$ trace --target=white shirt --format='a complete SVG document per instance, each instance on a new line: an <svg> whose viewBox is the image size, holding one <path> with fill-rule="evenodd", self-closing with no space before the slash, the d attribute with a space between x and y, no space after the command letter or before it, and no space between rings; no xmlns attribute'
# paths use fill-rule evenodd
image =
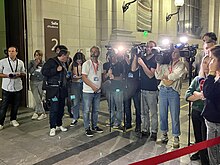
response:
<svg viewBox="0 0 220 165"><path fill-rule="evenodd" d="M82 74L87 75L88 79L93 83L95 84L97 88L101 88L102 79L103 67L102 62L100 61L98 61L98 64L94 63L90 60L87 60L87 61L83 63L82 68ZM83 82L83 92L88 93L94 93L94 92L91 87L87 85L87 84ZM98 68L97 70L94 68ZM99 93L101 91L100 89Z"/></svg>
<svg viewBox="0 0 220 165"><path fill-rule="evenodd" d="M16 60L11 60L11 58L5 58L1 60L0 61L0 73L8 75L8 74L13 73L25 73L25 69L23 61L20 60L16 58ZM12 92L19 91L23 89L22 82L21 78L20 77L15 79L7 78L3 78L2 83L2 89L6 91ZM17 65L17 70L16 68ZM10 65L11 63L11 67Z"/></svg>

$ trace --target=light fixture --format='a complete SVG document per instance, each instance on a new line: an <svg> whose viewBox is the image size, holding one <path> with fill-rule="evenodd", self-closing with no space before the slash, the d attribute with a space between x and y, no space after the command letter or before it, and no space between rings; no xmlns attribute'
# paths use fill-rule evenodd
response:
<svg viewBox="0 0 220 165"><path fill-rule="evenodd" d="M168 22L172 17L173 16L179 13L180 9L184 4L184 0L175 0L174 3L177 8L177 11L174 13L172 13L166 16L166 22Z"/></svg>
<svg viewBox="0 0 220 165"><path fill-rule="evenodd" d="M124 14L128 9L130 5L131 4L137 1L138 0L134 0L125 4L125 0L123 3L122 8Z"/></svg>
<svg viewBox="0 0 220 165"><path fill-rule="evenodd" d="M185 43L184 44L188 42L188 38L185 36L183 36L179 38L181 43Z"/></svg>

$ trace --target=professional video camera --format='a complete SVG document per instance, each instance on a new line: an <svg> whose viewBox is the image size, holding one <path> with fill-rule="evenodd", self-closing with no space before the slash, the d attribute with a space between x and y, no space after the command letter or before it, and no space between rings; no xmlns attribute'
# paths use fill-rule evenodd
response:
<svg viewBox="0 0 220 165"><path fill-rule="evenodd" d="M132 48L131 49L131 53L132 57L133 55L137 55L138 57L142 57L146 56L147 52L147 47L146 43L142 43L138 44L133 44Z"/></svg>
<svg viewBox="0 0 220 165"><path fill-rule="evenodd" d="M181 43L174 45L172 43L169 49L161 49L160 47L156 47L152 48L152 52L155 56L155 61L160 64L169 64L171 62L172 58L172 54L175 48L180 50L180 56L188 59L194 57L195 57L198 48L198 44L196 45L190 45L186 43Z"/></svg>
<svg viewBox="0 0 220 165"><path fill-rule="evenodd" d="M106 56L110 57L114 57L112 56L116 55L116 53L112 46L110 45L105 45L105 47L107 50Z"/></svg>
<svg viewBox="0 0 220 165"><path fill-rule="evenodd" d="M198 44L191 44L193 45L186 44L176 44L175 47L176 48L180 49L180 56L183 57L187 58L188 59L194 57L195 57L196 53L197 55Z"/></svg>
<svg viewBox="0 0 220 165"><path fill-rule="evenodd" d="M152 54L156 55L155 56L155 61L160 64L169 64L171 62L172 58L172 54L174 50L174 47L172 43L169 49L161 49L160 47L156 47L152 48Z"/></svg>

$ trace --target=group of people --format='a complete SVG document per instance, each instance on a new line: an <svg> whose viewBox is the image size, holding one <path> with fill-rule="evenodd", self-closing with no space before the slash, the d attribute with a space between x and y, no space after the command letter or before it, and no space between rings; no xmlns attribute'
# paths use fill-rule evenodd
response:
<svg viewBox="0 0 220 165"><path fill-rule="evenodd" d="M70 111L73 117L70 127L76 125L80 116L79 112L81 99L85 133L88 137L92 137L94 132L101 133L104 131L98 126L98 114L100 107L101 89L108 89L103 91L107 99L110 116L107 125L116 129L128 129L132 127L131 102L133 98L136 117L136 125L135 130L140 137L150 137L150 140L164 143L168 143L168 111L170 110L172 124L173 148L180 148L179 137L181 133L180 128L180 94L183 76L187 70L181 59L179 48L175 48L168 63L162 61L158 62L152 49L157 46L155 41L149 41L146 46L146 54L132 53L130 59L128 55L112 52L107 52L107 62L103 64L99 59L100 49L96 46L91 47L90 52L90 57L87 61L83 53L77 52L71 61L67 47L63 45L57 46L55 50L56 56L45 62L42 59L42 51L36 50L34 54L34 60L29 61L28 70L30 77L30 85L36 104L35 111L31 119L36 119L41 120L47 117L42 104L42 89L46 91L46 98L50 106L49 116L50 126L49 136L56 136L56 130L67 131L62 122L66 100L70 103ZM220 136L220 108L218 104L220 100L217 96L220 92L219 82L220 62L220 46L216 44L217 38L214 33L210 32L205 34L202 38L204 42L204 49L203 54L196 56L195 67L199 74L194 78L185 95L186 100L192 102L192 119L195 138L196 143L219 136ZM0 113L0 129L3 129L4 122L8 106L11 102L11 110L10 123L15 127L19 125L16 119L22 87L21 78L26 75L23 62L16 57L18 52L16 47L10 47L8 50L8 57L0 60L0 77L3 78L2 87L3 98ZM191 160L201 159L201 164L220 164L219 145L217 145L200 151L191 156ZM161 139L157 140L158 126L160 121ZM122 124L123 113L125 117L124 127Z"/></svg>

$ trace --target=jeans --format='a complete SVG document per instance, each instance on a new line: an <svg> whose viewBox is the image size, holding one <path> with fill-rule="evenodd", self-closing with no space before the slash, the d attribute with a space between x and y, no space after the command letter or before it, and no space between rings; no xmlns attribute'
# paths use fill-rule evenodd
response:
<svg viewBox="0 0 220 165"><path fill-rule="evenodd" d="M80 101L82 97L82 93L83 83L77 82L72 82L71 84L71 88L69 96L69 99L71 103L71 112L73 115L73 119L77 120L77 118L78 120L80 116L79 113L80 105Z"/></svg>
<svg viewBox="0 0 220 165"><path fill-rule="evenodd" d="M121 126L122 119L123 103L123 91L115 91L113 92L109 92L107 95L108 106L110 114L110 124L112 127L113 123L115 126Z"/></svg>
<svg viewBox="0 0 220 165"><path fill-rule="evenodd" d="M56 126L62 126L62 119L64 114L65 98L61 97L58 98L54 97L56 98L52 98L48 101L50 101L50 128L56 128Z"/></svg>
<svg viewBox="0 0 220 165"><path fill-rule="evenodd" d="M36 104L35 108L35 112L38 113L45 113L45 111L43 107L42 100L42 93L43 95L42 87L43 81L30 81L31 93L32 91L33 97L34 99Z"/></svg>
<svg viewBox="0 0 220 165"><path fill-rule="evenodd" d="M206 120L205 121L207 129L207 140L218 137L220 136L220 123L216 123L210 122ZM220 163L220 144L219 144L208 148L208 153L209 157L210 165L219 165Z"/></svg>
<svg viewBox="0 0 220 165"><path fill-rule="evenodd" d="M21 98L21 91L11 92L6 91L2 89L2 103L0 111L0 125L4 125L5 117L6 119L6 114L9 104L11 104L11 110L10 117L10 121L15 120L16 120L17 116L18 109L20 104Z"/></svg>
<svg viewBox="0 0 220 165"><path fill-rule="evenodd" d="M172 123L172 132L173 136L179 136L180 134L180 123L179 119L180 113L180 98L179 93L172 88L171 87L167 87L161 86L159 92L159 102L160 120L160 128L163 133L167 133L168 131L168 106L170 109L170 111Z"/></svg>
<svg viewBox="0 0 220 165"><path fill-rule="evenodd" d="M192 121L194 133L195 141L197 143L201 142L206 140L207 133L207 129L205 123L205 119L201 116L201 112L197 110L192 109ZM208 153L207 149L203 149L205 150L200 150L199 152L201 163L203 165L209 165Z"/></svg>
<svg viewBox="0 0 220 165"><path fill-rule="evenodd" d="M140 97L140 90L137 90L132 97L127 99L127 100L124 101L124 108L126 116L126 120L125 125L127 127L131 126L132 119L131 108L131 102L133 98L133 100L135 109L136 119L136 128L139 128L140 130L141 124L141 112Z"/></svg>
<svg viewBox="0 0 220 165"><path fill-rule="evenodd" d="M85 130L89 129L90 127L90 107L92 108L91 111L91 120L92 128L93 128L97 127L98 119L98 114L100 107L100 101L101 93L84 93L83 91L83 114L84 126Z"/></svg>
<svg viewBox="0 0 220 165"><path fill-rule="evenodd" d="M141 130L144 132L150 132L157 133L158 131L158 110L157 105L158 95L158 91L153 91L141 90L141 119L142 123L141 126ZM148 114L151 113L151 116ZM150 129L150 125L151 127L151 132Z"/></svg>

